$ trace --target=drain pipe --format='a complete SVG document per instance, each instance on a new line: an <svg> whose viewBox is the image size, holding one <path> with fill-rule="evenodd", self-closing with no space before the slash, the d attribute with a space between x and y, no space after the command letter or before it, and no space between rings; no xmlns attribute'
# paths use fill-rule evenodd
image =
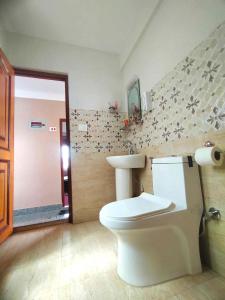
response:
<svg viewBox="0 0 225 300"><path fill-rule="evenodd" d="M205 235L206 227L206 222L208 222L211 220L215 220L219 221L221 218L221 214L219 210L213 207L210 207L207 213L205 202L205 198L204 195L202 179L201 169L202 168L198 167L200 176L200 182L202 195L203 203L203 212L201 220L202 229L199 234L199 237L201 237Z"/></svg>

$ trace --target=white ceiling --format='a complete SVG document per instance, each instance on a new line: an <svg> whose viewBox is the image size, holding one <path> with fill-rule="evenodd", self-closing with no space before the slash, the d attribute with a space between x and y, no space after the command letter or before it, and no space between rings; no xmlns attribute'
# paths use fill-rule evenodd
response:
<svg viewBox="0 0 225 300"><path fill-rule="evenodd" d="M129 52L132 48L155 9L159 0L0 0L0 25L5 31L14 32L30 36L63 42L71 44L114 53L121 54Z"/></svg>
<svg viewBox="0 0 225 300"><path fill-rule="evenodd" d="M50 100L65 101L65 83L61 81L48 80L44 79L32 78L19 76L15 76L15 97L34 99Z"/></svg>

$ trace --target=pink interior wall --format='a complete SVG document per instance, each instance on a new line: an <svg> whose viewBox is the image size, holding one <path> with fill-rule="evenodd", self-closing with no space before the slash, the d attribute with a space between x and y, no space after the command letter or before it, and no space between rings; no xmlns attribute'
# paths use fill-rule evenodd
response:
<svg viewBox="0 0 225 300"><path fill-rule="evenodd" d="M61 180L60 157L60 145L59 118L65 118L65 103L60 101L25 99L17 98L15 101L15 154L14 195L14 209L18 209L36 207L55 204L61 204ZM29 120L45 120L47 123L47 129L33 129L29 128ZM57 132L49 132L48 127L53 126L57 127Z"/></svg>

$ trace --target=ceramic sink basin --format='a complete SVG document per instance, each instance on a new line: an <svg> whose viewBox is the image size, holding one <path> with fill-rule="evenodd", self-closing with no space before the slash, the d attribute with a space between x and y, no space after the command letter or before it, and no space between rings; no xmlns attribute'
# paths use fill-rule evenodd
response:
<svg viewBox="0 0 225 300"><path fill-rule="evenodd" d="M133 154L131 155L114 156L110 156L106 158L108 162L112 167L116 168L125 169L140 168L144 168L145 164L145 155L141 154Z"/></svg>

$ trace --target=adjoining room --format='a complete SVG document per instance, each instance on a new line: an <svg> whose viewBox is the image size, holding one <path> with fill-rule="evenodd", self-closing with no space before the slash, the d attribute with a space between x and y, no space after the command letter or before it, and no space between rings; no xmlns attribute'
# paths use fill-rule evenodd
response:
<svg viewBox="0 0 225 300"><path fill-rule="evenodd" d="M21 76L15 76L15 104L14 145L15 149L14 156L14 228L60 220L68 220L69 216L68 189L68 176L69 154L67 142L65 103L65 82L59 81Z"/></svg>

